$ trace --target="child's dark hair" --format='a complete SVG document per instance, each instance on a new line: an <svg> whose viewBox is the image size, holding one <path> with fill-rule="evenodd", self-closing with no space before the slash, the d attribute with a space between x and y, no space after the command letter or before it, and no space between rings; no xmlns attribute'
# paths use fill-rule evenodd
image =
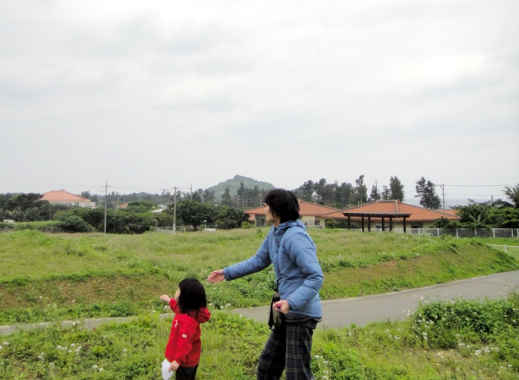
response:
<svg viewBox="0 0 519 380"><path fill-rule="evenodd" d="M282 189L274 189L269 192L266 196L264 201L269 207L271 211L275 216L279 217L281 223L288 221L294 221L300 218L299 211L299 204L296 196L292 192Z"/></svg>
<svg viewBox="0 0 519 380"><path fill-rule="evenodd" d="M206 297L205 290L203 286L197 279L193 278L184 278L179 284L180 291L180 295L178 300L178 304L182 312L186 313L190 311L197 311L201 308L207 306L207 302Z"/></svg>

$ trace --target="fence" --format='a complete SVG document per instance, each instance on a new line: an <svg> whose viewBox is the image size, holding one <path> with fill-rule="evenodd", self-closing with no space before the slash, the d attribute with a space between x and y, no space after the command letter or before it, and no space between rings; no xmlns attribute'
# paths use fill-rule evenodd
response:
<svg viewBox="0 0 519 380"><path fill-rule="evenodd" d="M168 233L172 233L174 227L170 226L163 226L161 227L154 227L153 226L152 231ZM198 231L215 232L217 229L216 225L202 225L198 227ZM177 225L176 228L176 232L181 232L194 231L194 228L190 225Z"/></svg>
<svg viewBox="0 0 519 380"><path fill-rule="evenodd" d="M510 255L519 259L519 246L502 245L488 244L487 243L488 246L501 250L506 253Z"/></svg>
<svg viewBox="0 0 519 380"><path fill-rule="evenodd" d="M454 236L458 238L478 237L493 238L519 238L519 228L490 228L486 229L468 228L459 228L455 229L441 228L412 228L407 230L407 233L419 235L440 236L445 235ZM398 232L404 232L401 230L394 230Z"/></svg>

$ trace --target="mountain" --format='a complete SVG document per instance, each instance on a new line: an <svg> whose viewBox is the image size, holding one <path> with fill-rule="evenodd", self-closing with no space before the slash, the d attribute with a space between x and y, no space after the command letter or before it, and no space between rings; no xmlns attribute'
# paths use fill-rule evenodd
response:
<svg viewBox="0 0 519 380"><path fill-rule="evenodd" d="M229 188L231 195L232 196L236 195L241 183L247 188L251 189L257 186L259 190L269 190L275 188L272 184L265 182L254 180L254 179L238 175L235 175L233 178L220 183L207 189L208 190L214 191L216 199L220 199L225 191L226 188Z"/></svg>

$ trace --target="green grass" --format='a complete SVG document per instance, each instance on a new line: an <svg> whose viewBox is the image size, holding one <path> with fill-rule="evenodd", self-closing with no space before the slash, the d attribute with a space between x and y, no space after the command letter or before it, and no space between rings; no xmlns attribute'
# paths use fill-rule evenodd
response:
<svg viewBox="0 0 519 380"><path fill-rule="evenodd" d="M17 231L0 234L0 323L25 322L104 316L134 315L160 308L159 294L175 292L176 285L183 277L194 276L204 280L211 271L247 258L254 254L268 230L247 229L209 233L180 233L175 235L159 233L148 233L141 235L68 234L47 234L36 231ZM518 260L476 241L385 233L364 233L339 230L309 230L318 248L318 254L325 276L321 296L326 299L365 295L416 287L504 271L519 269ZM245 307L266 304L271 296L274 274L271 268L244 278L216 286L206 286L209 300L216 308Z"/></svg>
<svg viewBox="0 0 519 380"><path fill-rule="evenodd" d="M361 328L353 326L344 329L316 330L313 343L312 366L316 379L504 379L516 379L519 375L519 296L515 295L507 301L441 303L423 307L407 321L378 323ZM0 378L4 379L143 379L158 378L165 345L167 341L171 320L159 320L157 312L129 323L103 326L91 332L77 328L66 330L56 327L13 334L0 340ZM203 348L198 379L253 379L257 360L269 333L265 325L229 313L215 311L210 322L202 325ZM488 330L480 329L484 326L494 326ZM482 326L480 313L485 316ZM503 310L510 311L504 317Z"/></svg>
<svg viewBox="0 0 519 380"><path fill-rule="evenodd" d="M157 379L171 321L158 319L163 306L158 300L159 294L175 292L177 282L187 275L205 279L209 272L252 256L268 231L250 229L210 233L119 235L87 234L47 234L32 230L0 233L0 323L23 322L106 316L141 315L136 321L85 331L78 328L66 330L57 327L18 333L0 338L0 378L4 379ZM317 330L315 334L312 365L317 379L516 379L519 375L519 332L516 322L519 309L519 296L506 301L490 301L482 305L461 302L453 306L438 304L424 307L407 321L395 323L379 323L360 328L353 326L338 330ZM487 246L485 240L425 237L385 233L365 233L336 230L309 230L318 248L318 255L326 278L321 293L324 299L380 293L504 271L519 269L519 262L509 255ZM274 272L270 269L229 283L205 286L214 319L203 326L203 350L199 379L253 379L257 360L269 333L266 326L220 310L228 308L267 304L271 293Z"/></svg>
<svg viewBox="0 0 519 380"><path fill-rule="evenodd" d="M459 240L468 240L475 241L483 243L499 245L519 246L519 238L516 237L512 238L487 238L476 237L472 238L462 238Z"/></svg>

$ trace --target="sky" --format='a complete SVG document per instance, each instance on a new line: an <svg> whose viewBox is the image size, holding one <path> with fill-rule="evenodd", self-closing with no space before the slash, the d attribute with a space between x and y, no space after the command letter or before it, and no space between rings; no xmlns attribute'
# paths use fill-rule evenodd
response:
<svg viewBox="0 0 519 380"><path fill-rule="evenodd" d="M377 183L380 189L395 175L405 184L406 198L414 198L416 181L422 177L445 186L448 198L503 198L503 187L519 184L519 6L517 0L442 0L280 1L245 2L241 1L103 1L1 0L0 9L0 192L44 192L55 189L102 193L107 181L111 191L126 193L143 191L157 193L175 186L181 189L206 188L239 174L292 190L308 180L352 183L363 173L368 187Z"/></svg>

